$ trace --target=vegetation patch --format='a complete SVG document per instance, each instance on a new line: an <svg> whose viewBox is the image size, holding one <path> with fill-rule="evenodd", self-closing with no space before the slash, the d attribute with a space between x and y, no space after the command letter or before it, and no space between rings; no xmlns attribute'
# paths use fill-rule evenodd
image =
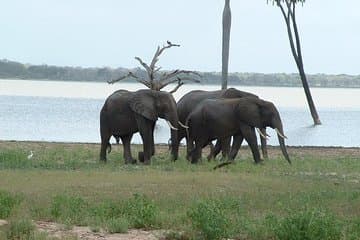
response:
<svg viewBox="0 0 360 240"><path fill-rule="evenodd" d="M14 208L21 203L22 199L20 196L11 194L8 192L4 191L0 191L0 219L3 218L3 219L8 218L11 214Z"/></svg>
<svg viewBox="0 0 360 240"><path fill-rule="evenodd" d="M88 205L81 197L77 196L58 195L53 198L50 209L50 212L54 220L64 223L72 225L86 225L85 218L86 220Z"/></svg>
<svg viewBox="0 0 360 240"><path fill-rule="evenodd" d="M219 202L212 200L205 201L201 201L197 203L189 210L188 215L190 219L192 227L199 232L201 239L215 240L227 238L229 234L229 221L223 210L220 206Z"/></svg>
<svg viewBox="0 0 360 240"><path fill-rule="evenodd" d="M158 220L157 216L159 215L159 210L155 204L154 201L142 194L135 193L132 198L127 201L124 208L124 212L125 216L129 219L131 226L135 228L143 228L147 229L152 228L158 226Z"/></svg>
<svg viewBox="0 0 360 240"><path fill-rule="evenodd" d="M273 231L276 239L281 240L300 240L298 239L307 240L336 240L341 239L341 233L342 228L341 224L335 216L329 212L318 209L313 209L309 210L303 210L288 214L290 215L280 219L274 218L269 218L273 220L270 223L270 227Z"/></svg>

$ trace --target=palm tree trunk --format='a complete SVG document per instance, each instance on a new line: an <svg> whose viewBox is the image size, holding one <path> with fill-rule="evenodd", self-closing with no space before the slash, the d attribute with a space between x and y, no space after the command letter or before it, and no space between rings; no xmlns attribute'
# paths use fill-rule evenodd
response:
<svg viewBox="0 0 360 240"><path fill-rule="evenodd" d="M227 89L228 75L229 52L230 40L231 19L231 17L230 0L225 0L225 4L223 12L223 17L222 21L223 25L222 46L222 89Z"/></svg>

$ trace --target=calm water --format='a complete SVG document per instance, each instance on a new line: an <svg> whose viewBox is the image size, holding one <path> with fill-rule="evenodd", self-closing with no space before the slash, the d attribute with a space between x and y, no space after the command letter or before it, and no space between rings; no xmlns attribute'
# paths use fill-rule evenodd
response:
<svg viewBox="0 0 360 240"><path fill-rule="evenodd" d="M121 88L131 90L142 88L137 84L120 84L110 85L103 83L61 82L39 81L5 80L0 80L0 140L30 140L70 142L100 142L99 129L99 113L106 97L116 90ZM279 109L285 128L285 132L288 137L287 144L295 146L333 146L360 147L360 133L357 127L360 120L360 89L323 89L319 88L311 90L323 125L314 127L304 98L303 90L299 88L247 87L238 86L241 90L253 92L263 98L274 102ZM161 120L156 128L155 141L159 143L166 143L169 138L169 130L165 122ZM214 90L219 88L218 86L196 85L184 85L175 95L176 100L190 90L199 89ZM271 135L270 144L277 145L277 139L274 131L270 129L269 134ZM136 135L133 139L133 143L141 143L140 137Z"/></svg>

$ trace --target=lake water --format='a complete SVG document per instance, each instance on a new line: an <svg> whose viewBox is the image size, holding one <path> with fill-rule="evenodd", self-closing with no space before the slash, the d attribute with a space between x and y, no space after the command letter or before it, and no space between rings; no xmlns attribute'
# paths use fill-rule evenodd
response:
<svg viewBox="0 0 360 240"><path fill-rule="evenodd" d="M143 86L135 83L120 83L112 85L105 83L43 81L17 80L0 80L0 140L22 140L68 142L91 142L100 143L99 126L99 112L107 96L117 89L137 90ZM360 89L334 89L316 88L312 89L313 97L319 113L322 125L314 127L305 99L302 88L250 87L234 86L239 89L257 94L262 98L274 102L278 108L283 121L285 132L288 138L287 144L293 146L331 146L360 147L360 133L358 127L360 120ZM169 128L162 119L157 125L155 133L155 142L160 143L167 143L169 136ZM219 89L219 86L199 85L184 85L175 94L176 100L188 92L195 89L212 90ZM278 145L275 132L271 129L267 132L272 136L268 144ZM136 135L133 139L133 143L141 143L140 136Z"/></svg>

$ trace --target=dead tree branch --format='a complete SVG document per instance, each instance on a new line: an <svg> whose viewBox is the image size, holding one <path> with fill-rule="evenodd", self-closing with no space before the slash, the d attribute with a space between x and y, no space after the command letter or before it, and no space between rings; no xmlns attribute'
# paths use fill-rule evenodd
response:
<svg viewBox="0 0 360 240"><path fill-rule="evenodd" d="M110 84L117 82L127 78L133 78L137 81L143 84L150 89L158 91L170 84L177 82L177 86L170 92L172 93L176 92L181 86L185 84L185 81L190 81L198 83L200 82L201 75L197 72L193 71L181 70L178 69L173 71L167 72L160 74L161 67L157 67L156 65L159 60L160 55L167 49L174 47L180 47L180 45L171 43L170 41L167 41L167 44L162 47L158 46L150 64L145 63L140 57L134 57L141 65L145 70L147 74L147 79L143 79L138 77L131 72L126 75L119 78L115 80L108 81L109 85Z"/></svg>

